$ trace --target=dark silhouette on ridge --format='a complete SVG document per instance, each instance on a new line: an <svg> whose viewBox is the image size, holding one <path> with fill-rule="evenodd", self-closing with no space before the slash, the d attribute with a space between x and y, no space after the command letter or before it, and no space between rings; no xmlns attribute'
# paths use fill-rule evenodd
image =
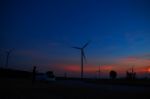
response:
<svg viewBox="0 0 150 99"><path fill-rule="evenodd" d="M12 69L0 68L0 78L11 78L24 79L31 79L31 77L32 73L27 71L19 70Z"/></svg>
<svg viewBox="0 0 150 99"><path fill-rule="evenodd" d="M32 76L32 84L34 84L36 80L36 66L33 67Z"/></svg>

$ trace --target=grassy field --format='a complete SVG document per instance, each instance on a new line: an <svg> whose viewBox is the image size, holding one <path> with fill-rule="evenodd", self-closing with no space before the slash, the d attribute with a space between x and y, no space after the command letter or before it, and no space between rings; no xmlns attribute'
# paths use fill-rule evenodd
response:
<svg viewBox="0 0 150 99"><path fill-rule="evenodd" d="M102 87L102 88L89 87L89 85L86 86L86 83L85 85L74 83L68 82L66 81L62 83L61 81L52 82L48 83L49 82L36 82L33 86L30 80L16 79L0 79L0 99L150 99L150 91L148 87L146 87L144 91L124 91L116 90L114 91L106 89Z"/></svg>

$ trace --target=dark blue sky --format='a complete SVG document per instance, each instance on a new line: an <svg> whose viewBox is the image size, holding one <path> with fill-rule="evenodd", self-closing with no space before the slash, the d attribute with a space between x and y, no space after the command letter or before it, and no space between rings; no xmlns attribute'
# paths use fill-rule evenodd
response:
<svg viewBox="0 0 150 99"><path fill-rule="evenodd" d="M91 40L91 44L87 47L86 51L89 67L93 65L97 66L99 64L124 64L117 60L124 58L140 56L140 60L145 60L141 56L147 54L149 55L150 51L150 4L149 0L6 0L1 2L0 27L0 35L1 43L0 41L1 55L1 65L4 65L4 60L5 58L4 51L13 48L15 49L11 56L10 64L12 64L12 68L30 69L34 65L38 65L40 69L52 69L57 72L64 72L66 67L73 64L80 65L79 57L80 53L75 50L70 48L70 46L81 46L89 40ZM147 66L150 64L145 64L140 66ZM150 59L148 56L148 60Z"/></svg>

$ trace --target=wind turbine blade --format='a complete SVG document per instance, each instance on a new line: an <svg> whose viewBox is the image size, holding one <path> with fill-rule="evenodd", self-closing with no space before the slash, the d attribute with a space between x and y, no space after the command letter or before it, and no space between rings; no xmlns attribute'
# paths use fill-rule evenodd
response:
<svg viewBox="0 0 150 99"><path fill-rule="evenodd" d="M82 48L76 47L71 47L76 49L80 49Z"/></svg>
<svg viewBox="0 0 150 99"><path fill-rule="evenodd" d="M89 40L83 47L84 48L88 46L90 42Z"/></svg>
<svg viewBox="0 0 150 99"><path fill-rule="evenodd" d="M82 55L84 59L85 62L87 62L87 61L84 51L83 51Z"/></svg>

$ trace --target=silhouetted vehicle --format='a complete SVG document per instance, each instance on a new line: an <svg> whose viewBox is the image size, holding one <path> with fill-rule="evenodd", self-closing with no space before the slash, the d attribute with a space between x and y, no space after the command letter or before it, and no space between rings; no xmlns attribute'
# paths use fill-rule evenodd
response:
<svg viewBox="0 0 150 99"><path fill-rule="evenodd" d="M36 80L43 81L55 81L56 80L54 75L52 71L49 71L45 73L40 73L36 75Z"/></svg>
<svg viewBox="0 0 150 99"><path fill-rule="evenodd" d="M117 72L112 70L112 72L111 70L109 74L110 78L111 79L116 79L117 75Z"/></svg>

